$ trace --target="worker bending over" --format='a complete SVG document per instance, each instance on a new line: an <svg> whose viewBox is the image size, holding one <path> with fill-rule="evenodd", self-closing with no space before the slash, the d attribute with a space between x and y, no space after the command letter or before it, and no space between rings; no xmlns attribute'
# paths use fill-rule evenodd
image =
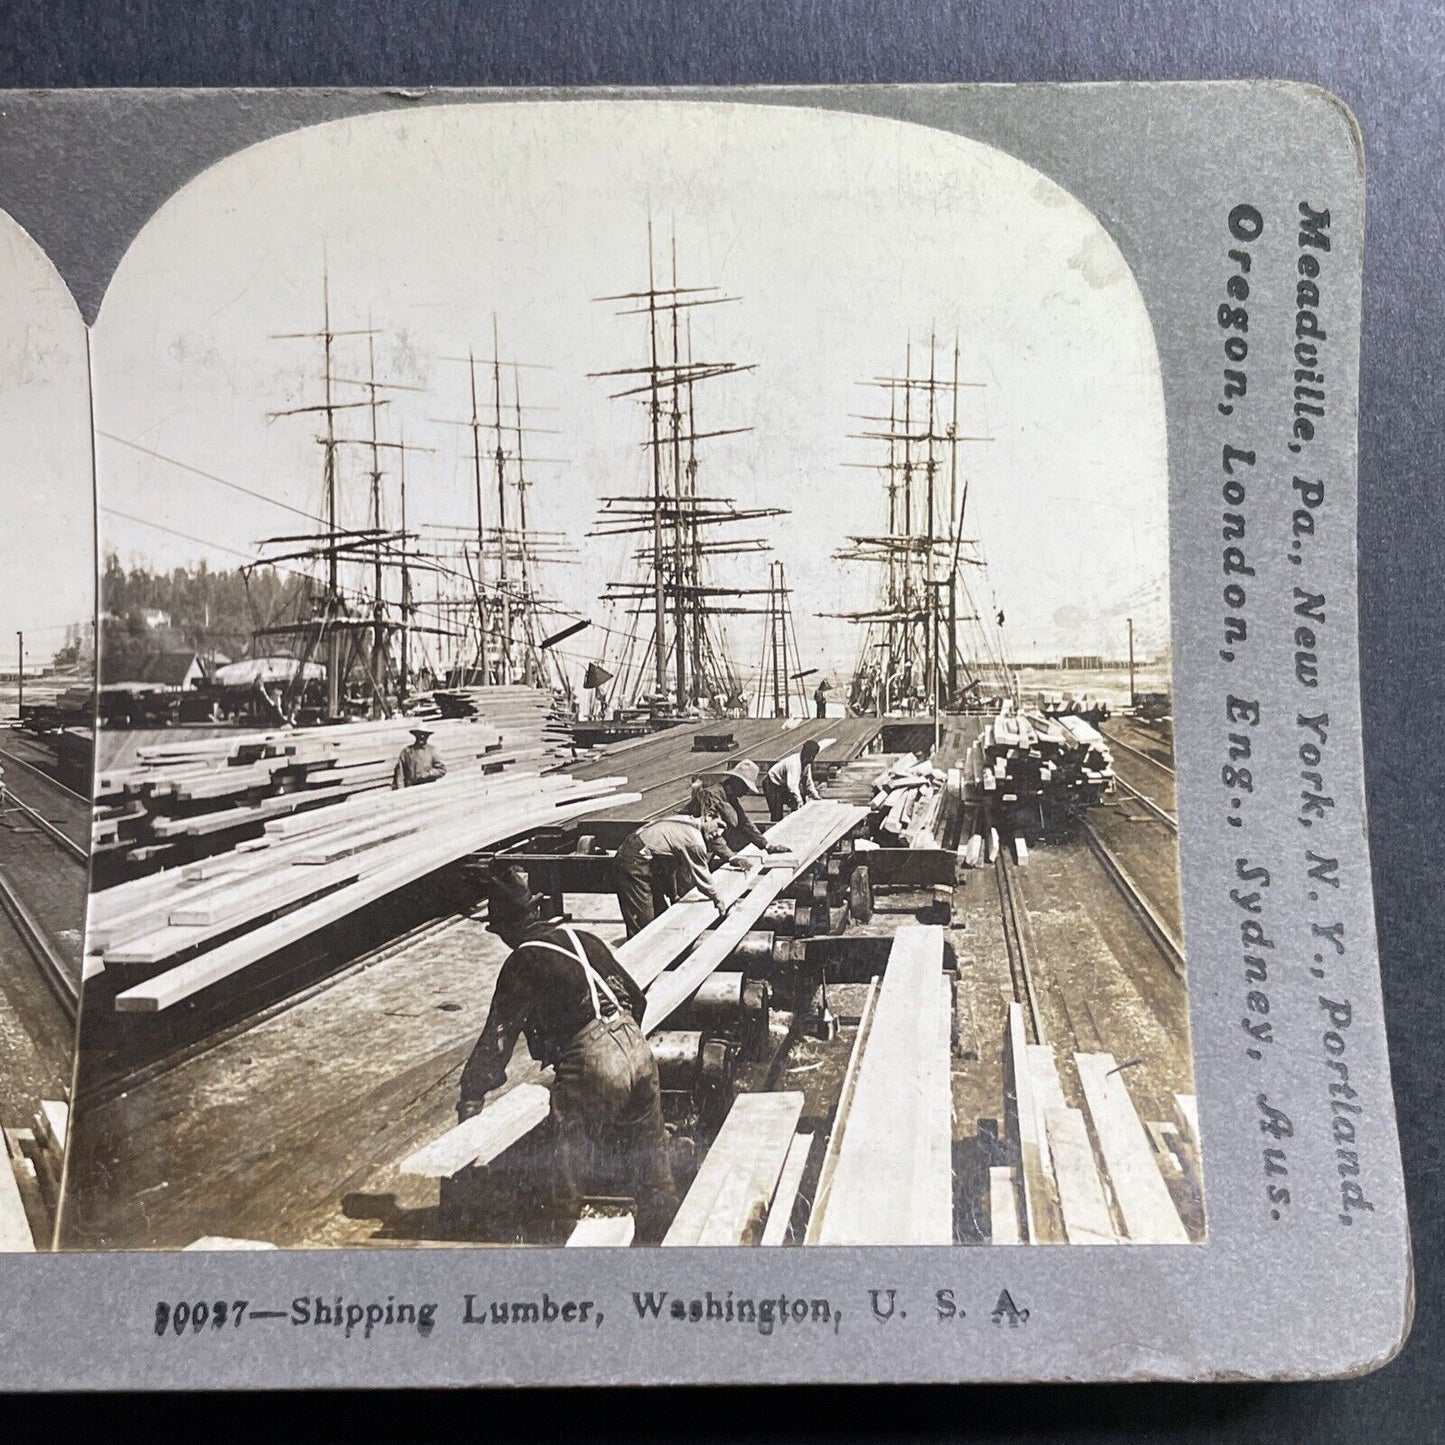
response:
<svg viewBox="0 0 1445 1445"><path fill-rule="evenodd" d="M713 903L722 918L728 910L711 878L708 857L711 846L722 837L723 825L717 816L693 817L675 814L643 825L625 838L614 856L615 886L628 938L636 935L657 915L694 887Z"/></svg>
<svg viewBox="0 0 1445 1445"><path fill-rule="evenodd" d="M432 734L430 730L418 727L410 730L414 741L401 750L395 765L392 784L393 790L436 781L446 775L446 768L439 755L428 741Z"/></svg>
<svg viewBox="0 0 1445 1445"><path fill-rule="evenodd" d="M736 852L750 845L772 854L787 852L785 845L769 841L747 815L742 800L746 794L762 795L758 765L750 760L742 759L733 764L720 778L705 779L700 777L693 780L690 800L686 812L700 818L714 815L722 824L722 835L710 845L709 859L729 862Z"/></svg>
<svg viewBox="0 0 1445 1445"><path fill-rule="evenodd" d="M531 1059L556 1071L549 1104L557 1161L553 1197L559 1227L569 1233L588 1194L623 1192L637 1201L636 1233L640 1242L658 1244L677 1206L655 1058L640 1028L646 997L600 938L543 916L544 898L532 893L526 872L514 865L501 868L489 882L489 929L512 949L500 971L483 1031L462 1072L458 1116L464 1121L482 1108L486 1095L505 1082L506 1068L519 1034L525 1032Z"/></svg>
<svg viewBox="0 0 1445 1445"><path fill-rule="evenodd" d="M818 800L820 796L813 774L813 764L821 749L816 739L805 742L799 752L780 759L768 770L763 780L763 792L769 807L771 817L774 822L781 820L786 814L800 809L806 801Z"/></svg>

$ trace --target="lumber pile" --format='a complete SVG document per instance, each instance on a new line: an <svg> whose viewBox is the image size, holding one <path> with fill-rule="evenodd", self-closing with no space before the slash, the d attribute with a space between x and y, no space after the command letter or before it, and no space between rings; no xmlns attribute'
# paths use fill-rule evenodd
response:
<svg viewBox="0 0 1445 1445"><path fill-rule="evenodd" d="M1010 1165L990 1169L989 1200L993 1243L1054 1244L1185 1243L1190 1239L1165 1175L1183 1172L1179 1157L1163 1148L1169 1126L1145 1126L1137 1112L1112 1054L1073 1054L1082 1109L1068 1104L1052 1046L1027 1043L1020 1005L1009 1003L1005 1039L1005 1134L1014 1158Z"/></svg>
<svg viewBox="0 0 1445 1445"><path fill-rule="evenodd" d="M200 738L185 737L138 749L134 765L99 772L92 835L92 851L122 877L222 851L259 834L266 822L390 788L397 756L410 742L416 715L391 719ZM433 744L451 776L478 777L517 767L542 768L568 754L564 736L551 720L549 696L529 689L476 689L483 699L469 717L431 722Z"/></svg>
<svg viewBox="0 0 1445 1445"><path fill-rule="evenodd" d="M1110 718L1111 712L1108 702L1085 694L1065 695L1061 693L1045 693L1039 693L1037 711L1046 718L1078 717L1087 723L1095 725Z"/></svg>
<svg viewBox="0 0 1445 1445"><path fill-rule="evenodd" d="M570 741L570 717L564 705L555 695L537 688L508 686L438 688L414 698L407 706L408 720L413 724L420 720L484 719L505 731L519 727L529 731L534 730L549 743L564 748Z"/></svg>
<svg viewBox="0 0 1445 1445"><path fill-rule="evenodd" d="M45 1100L35 1115L34 1127L3 1130L6 1165L0 1168L0 1252L31 1252L49 1249L58 1205L68 1126L68 1106L61 1101Z"/></svg>
<svg viewBox="0 0 1445 1445"><path fill-rule="evenodd" d="M1041 714L1019 715L1002 712L983 729L965 754L962 767L963 792L968 802L1013 805L1035 805L1054 810L1076 809L1097 803L1113 782L1112 757L1100 732L1077 716L1046 717Z"/></svg>
<svg viewBox="0 0 1445 1445"><path fill-rule="evenodd" d="M225 853L96 892L90 900L86 945L88 958L117 979L116 1009L124 1013L164 1010L478 850L636 798L618 791L621 777L582 782L560 775L515 772L495 777L460 771L428 786L349 799L333 806L267 821L260 836Z"/></svg>
<svg viewBox="0 0 1445 1445"><path fill-rule="evenodd" d="M943 929L913 925L898 929L881 984L870 995L834 1120L807 1234L808 1244L950 1244L954 1242L950 1052L953 989L943 970Z"/></svg>
<svg viewBox="0 0 1445 1445"><path fill-rule="evenodd" d="M809 802L769 829L769 839L783 844L789 852L768 857L752 846L738 853L746 867L719 869L713 879L722 899L732 907L727 918L720 920L712 904L694 889L615 950L618 959L648 996L643 1029L651 1034L693 995L709 975L718 969L768 906L802 872L863 822L867 809L829 800ZM401 1173L447 1178L470 1166L489 1163L545 1119L552 1072L533 1065L509 1081L510 1088L491 1099L483 1110L408 1156L400 1165Z"/></svg>
<svg viewBox="0 0 1445 1445"><path fill-rule="evenodd" d="M963 774L960 768L943 769L910 753L897 758L877 780L871 804L875 812L874 836L887 845L934 849L952 846L960 827L963 798Z"/></svg>

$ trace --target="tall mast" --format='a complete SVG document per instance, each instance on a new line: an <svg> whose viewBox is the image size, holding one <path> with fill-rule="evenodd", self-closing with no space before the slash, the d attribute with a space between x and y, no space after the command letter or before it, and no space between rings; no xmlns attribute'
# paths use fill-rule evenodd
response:
<svg viewBox="0 0 1445 1445"><path fill-rule="evenodd" d="M325 423L324 468L326 507L328 579L324 616L327 622L334 622L340 609L338 524L337 513L337 452L332 385L333 367L333 334L331 326L329 295L329 273L323 264L323 403ZM327 636L327 710L330 717L337 717L341 710L341 635L333 625Z"/></svg>
<svg viewBox="0 0 1445 1445"><path fill-rule="evenodd" d="M410 688L410 640L413 606L408 558L406 448L404 429L399 432L401 447L399 455L400 593L401 626L400 641L400 662L398 684L398 694L401 702L407 702ZM438 624L442 620L438 613Z"/></svg>
<svg viewBox="0 0 1445 1445"><path fill-rule="evenodd" d="M697 440L746 432L748 427L701 429L695 406L696 384L753 369L733 362L696 360L679 311L735 301L711 286L689 287L679 281L675 243L671 255L671 285L659 285L652 227L649 220L646 288L597 299L628 304L618 315L646 317L648 328L646 364L593 373L594 378L627 378L612 399L637 398L648 408L646 448L650 451L650 486L646 494L603 497L593 536L634 536L642 543L633 556L638 569L632 580L609 582L605 598L626 603L633 622L620 651L630 660L633 642L641 638L640 620L650 615L652 628L650 683L652 697L685 706L716 693L735 701L739 689L721 621L725 615L765 615L759 601L768 589L704 575L704 561L767 550L761 538L739 539L711 531L752 519L783 514L775 507L740 508L732 497L701 494L697 480ZM634 673L618 683L622 690L648 685ZM675 681L669 687L669 661Z"/></svg>
<svg viewBox="0 0 1445 1445"><path fill-rule="evenodd" d="M682 412L682 362L679 343L679 307L675 304L670 308L671 364L670 449L672 461L673 517L673 558L677 699L680 707L686 707L690 700L688 691L689 621L688 611L689 593L686 558L684 552L684 483L681 452ZM678 288L675 231L671 239L672 290L675 298ZM694 619L694 637L701 617Z"/></svg>
<svg viewBox="0 0 1445 1445"><path fill-rule="evenodd" d="M973 607L960 563L984 571L984 561L976 540L966 556L962 529L968 482L959 474L958 447L961 442L988 441L988 437L960 436L958 421L961 389L982 384L960 380L960 346L956 335L951 378L939 373L936 332L930 332L928 366L915 371L910 340L902 375L876 377L861 384L888 388L890 405L883 415L865 414L861 420L886 424L886 430L867 430L853 435L887 444L886 461L847 463L884 472L888 528L880 535L853 535L837 555L840 559L875 562L883 568L879 604L864 611L825 614L884 629L886 641L880 647L897 661L874 662L866 639L852 690L856 705L866 707L875 697L881 708L894 700L887 695L890 674L909 680L908 696L897 700L919 710L926 706L937 714L945 684L951 698L958 696L959 624L978 624L987 641L988 627L978 610L959 616L959 588ZM947 526L942 525L943 479L939 468L948 462ZM946 413L940 396L945 389L952 393ZM926 393L926 403L914 404L914 392Z"/></svg>
<svg viewBox="0 0 1445 1445"><path fill-rule="evenodd" d="M951 389L951 415L947 433L949 442L949 525L951 552L948 578L949 598L949 621L948 694L951 704L957 696L958 676L957 602L959 554L963 519L958 503L958 409L960 352L959 337L956 331L954 344Z"/></svg>
<svg viewBox="0 0 1445 1445"><path fill-rule="evenodd" d="M647 302L649 321L650 388L649 409L651 428L654 513L653 522L654 664L656 694L665 697L667 686L666 669L665 604L666 575L662 539L663 507L662 450L660 430L661 403L657 324L657 306L652 223L650 215L647 226L648 248L648 279Z"/></svg>
<svg viewBox="0 0 1445 1445"><path fill-rule="evenodd" d="M367 335L368 364L368 404L370 427L369 447L371 460L370 481L371 524L375 533L373 541L373 633L371 673L374 685L371 710L373 717L379 716L383 709L380 685L384 670L386 645L383 566L382 475L380 455L378 384L376 378L374 336Z"/></svg>
<svg viewBox="0 0 1445 1445"><path fill-rule="evenodd" d="M477 573L473 579L477 610L478 641L477 664L484 684L490 681L488 649L488 624L484 569L485 529L480 435L481 425L479 413L475 354L469 350L468 359L471 412L470 421L475 489L477 540Z"/></svg>
<svg viewBox="0 0 1445 1445"><path fill-rule="evenodd" d="M494 353L492 367L494 415L494 463L496 480L498 515L498 588L501 610L501 623L499 645L499 681L505 684L512 682L512 602L509 586L508 552L510 540L507 521L506 484L506 452L504 448L498 323L495 312L493 318Z"/></svg>

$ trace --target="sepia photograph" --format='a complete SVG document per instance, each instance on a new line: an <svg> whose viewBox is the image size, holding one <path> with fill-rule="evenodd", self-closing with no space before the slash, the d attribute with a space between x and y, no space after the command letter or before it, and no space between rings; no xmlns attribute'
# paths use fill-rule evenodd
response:
<svg viewBox="0 0 1445 1445"><path fill-rule="evenodd" d="M1194 1245L1208 1238L1181 902L1173 733L1168 446L1158 341L1136 277L1105 224L1056 181L996 146L901 121L818 107L651 99L446 104L310 124L241 149L195 174L140 227L112 275L88 342L75 317L75 356L36 357L6 310L3 454L88 494L93 443L100 594L63 587L45 548L45 474L0 633L6 998L5 1141L22 1162L66 1126L70 1053L43 1060L32 1029L63 1041L79 997L81 1046L59 1246L79 1250L469 1246ZM90 811L91 874L82 953L75 849ZM48 453L27 446L44 388Z"/></svg>
<svg viewBox="0 0 1445 1445"><path fill-rule="evenodd" d="M94 517L86 330L69 291L39 246L8 217L0 213L0 472L5 490L0 530L0 1116L5 1156L0 1168L0 1251L49 1250L55 1232L68 1128L86 908L94 710Z"/></svg>

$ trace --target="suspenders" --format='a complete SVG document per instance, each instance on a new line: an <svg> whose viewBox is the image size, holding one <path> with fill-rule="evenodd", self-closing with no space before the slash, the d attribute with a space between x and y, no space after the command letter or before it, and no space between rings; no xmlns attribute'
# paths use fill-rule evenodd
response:
<svg viewBox="0 0 1445 1445"><path fill-rule="evenodd" d="M612 1013L606 1017L612 1017L622 1013L622 1007L616 995L605 979L591 965L572 927L563 925L560 930L568 937L571 946L570 950L542 940L528 940L524 946L544 948L575 960L581 965L587 982L594 1018L600 1021L603 1017L600 994L612 1005Z"/></svg>

